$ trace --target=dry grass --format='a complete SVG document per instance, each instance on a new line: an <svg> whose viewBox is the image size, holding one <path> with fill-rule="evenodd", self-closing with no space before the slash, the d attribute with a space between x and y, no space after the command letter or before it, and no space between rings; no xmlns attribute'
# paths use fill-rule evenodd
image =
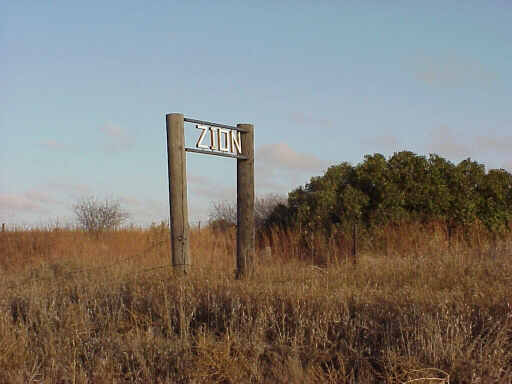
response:
<svg viewBox="0 0 512 384"><path fill-rule="evenodd" d="M169 236L165 227L118 231L96 239L76 230L54 229L0 233L0 383L119 383L123 382L190 383L512 383L512 239L491 242L482 231L473 233L468 241L459 236L449 242L440 226L409 225L361 235L362 252L355 265L348 258L351 242L340 234L328 240L313 237L307 245L295 234L273 233L270 239L263 239L260 245L273 244L272 257L263 252L257 260L254 275L245 281L234 280L234 233L192 232L191 247L195 267L187 278L178 278L169 267Z"/></svg>

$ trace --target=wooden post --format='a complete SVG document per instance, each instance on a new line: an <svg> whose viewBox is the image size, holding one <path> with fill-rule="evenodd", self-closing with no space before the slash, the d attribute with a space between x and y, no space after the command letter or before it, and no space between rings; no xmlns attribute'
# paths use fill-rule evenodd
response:
<svg viewBox="0 0 512 384"><path fill-rule="evenodd" d="M2 232L5 232L5 223L2 223Z"/></svg>
<svg viewBox="0 0 512 384"><path fill-rule="evenodd" d="M254 128L252 124L238 124L236 127L245 131L241 133L242 147L242 155L247 159L237 159L237 247L236 270L236 277L241 278L249 274L252 268L254 260L255 245L254 216Z"/></svg>
<svg viewBox="0 0 512 384"><path fill-rule="evenodd" d="M358 223L354 222L353 227L353 236L352 253L353 263L356 264L357 262L357 224Z"/></svg>
<svg viewBox="0 0 512 384"><path fill-rule="evenodd" d="M184 131L184 118L183 114L175 113L166 115L167 146L168 160L169 193L170 213L171 245L171 256L173 267L179 272L183 274L187 273L191 264L189 256L189 231L187 197L186 162Z"/></svg>

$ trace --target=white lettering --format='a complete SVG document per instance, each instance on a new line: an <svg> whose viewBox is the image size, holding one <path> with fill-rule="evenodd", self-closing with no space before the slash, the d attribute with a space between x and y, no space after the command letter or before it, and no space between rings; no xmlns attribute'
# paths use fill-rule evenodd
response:
<svg viewBox="0 0 512 384"><path fill-rule="evenodd" d="M199 125L199 124L195 126L197 129L201 129L202 131L199 138L196 143L196 148L203 148L207 149L210 147L206 144L203 144L202 141L203 141L207 131L208 131L209 127L205 125Z"/></svg>
<svg viewBox="0 0 512 384"><path fill-rule="evenodd" d="M223 128L218 128L201 124L196 124L196 129L202 130L196 144L196 148L205 149L209 149L215 151L227 152L236 155L242 153L242 146L241 133L235 130ZM209 134L209 144L205 143Z"/></svg>
<svg viewBox="0 0 512 384"><path fill-rule="evenodd" d="M223 152L231 152L230 147L230 139L229 141L230 134L230 130L221 128L218 131L218 136L219 150Z"/></svg>
<svg viewBox="0 0 512 384"><path fill-rule="evenodd" d="M241 146L241 135L239 131L230 130L231 142L231 152L235 153L236 154L240 154L242 153Z"/></svg>
<svg viewBox="0 0 512 384"><path fill-rule="evenodd" d="M210 131L210 147L208 147L212 150L216 150L218 148L215 144L215 137L219 135L215 135L215 132L218 130L214 127L209 127Z"/></svg>

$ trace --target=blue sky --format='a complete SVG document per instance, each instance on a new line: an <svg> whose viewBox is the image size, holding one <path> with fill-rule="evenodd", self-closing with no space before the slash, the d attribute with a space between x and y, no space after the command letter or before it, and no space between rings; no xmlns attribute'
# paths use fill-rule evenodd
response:
<svg viewBox="0 0 512 384"><path fill-rule="evenodd" d="M455 162L470 157L491 167L512 170L512 3L508 1L265 1L251 2L229 1L86 1L19 1L0 5L0 221L23 226L72 221L72 203L85 196L119 199L129 212L133 223L144 224L168 219L168 190L165 133L165 113L182 112L185 116L227 124L251 123L255 125L256 195L284 194L322 173L330 165L346 161L357 164L368 154L377 152L389 156L402 149L425 155L435 152ZM212 202L236 198L236 160L188 153L187 162L190 222L206 220ZM192 147L198 131L191 124L186 127L188 144Z"/></svg>

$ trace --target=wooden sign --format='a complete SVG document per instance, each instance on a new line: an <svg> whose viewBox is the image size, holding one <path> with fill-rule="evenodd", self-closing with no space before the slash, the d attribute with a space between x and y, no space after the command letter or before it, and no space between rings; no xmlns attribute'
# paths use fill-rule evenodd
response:
<svg viewBox="0 0 512 384"><path fill-rule="evenodd" d="M221 128L206 125L198 124L197 123L196 128L202 131L196 143L196 148L203 149L209 149L213 151L228 152L234 155L241 154L242 151L241 146L241 133L231 129ZM206 139L209 141L205 143Z"/></svg>
<svg viewBox="0 0 512 384"><path fill-rule="evenodd" d="M232 126L204 121L188 118L184 118L184 122L195 123L195 128L201 131L198 137L194 148L186 147L184 151L227 157L231 157L244 160L247 159L242 150L243 146L242 141L245 133L247 133L244 129L238 126Z"/></svg>
<svg viewBox="0 0 512 384"><path fill-rule="evenodd" d="M171 235L171 255L173 266L182 273L187 273L192 263L189 254L189 234L186 171L186 159L185 152L193 152L233 158L237 158L237 240L236 277L240 278L248 274L253 264L255 243L254 236L254 129L252 124L239 124L232 126L187 118L178 113L166 114L169 191ZM194 148L185 147L184 132L184 122L193 123L200 132Z"/></svg>

